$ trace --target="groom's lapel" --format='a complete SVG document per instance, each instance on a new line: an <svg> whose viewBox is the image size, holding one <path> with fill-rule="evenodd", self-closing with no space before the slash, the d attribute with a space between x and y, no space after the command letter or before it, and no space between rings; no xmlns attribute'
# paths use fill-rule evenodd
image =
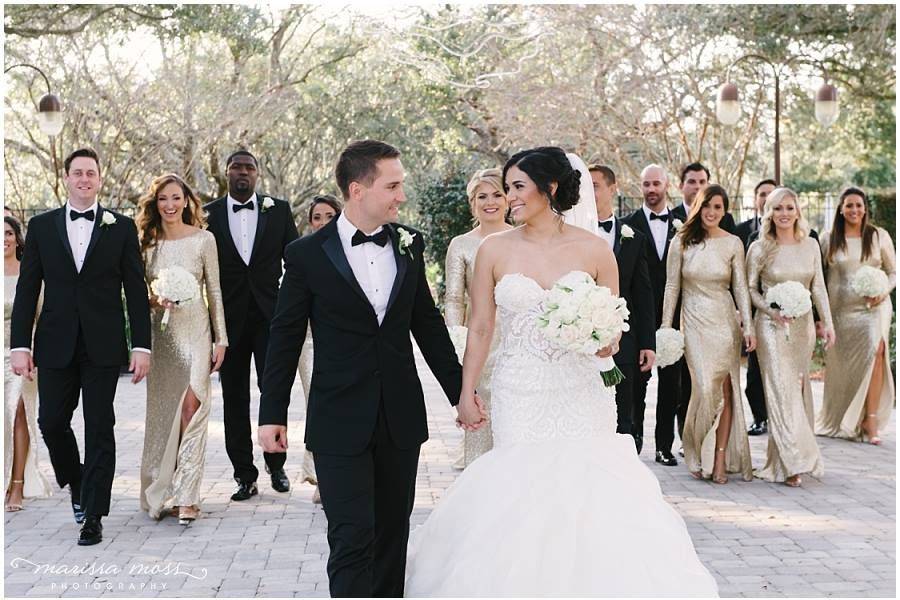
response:
<svg viewBox="0 0 900 600"><path fill-rule="evenodd" d="M334 225L330 230L329 235L323 243L322 248L340 274L363 301L371 308L371 304L359 284L354 275L351 267L345 255L336 224L337 219L333 220Z"/></svg>
<svg viewBox="0 0 900 600"><path fill-rule="evenodd" d="M394 254L397 270L389 298L389 301L385 312L385 316L388 314L396 299L405 277L412 254L412 247L410 246L405 250L406 254L401 255L399 251L399 233L396 226L392 224L385 225L389 234L391 246Z"/></svg>

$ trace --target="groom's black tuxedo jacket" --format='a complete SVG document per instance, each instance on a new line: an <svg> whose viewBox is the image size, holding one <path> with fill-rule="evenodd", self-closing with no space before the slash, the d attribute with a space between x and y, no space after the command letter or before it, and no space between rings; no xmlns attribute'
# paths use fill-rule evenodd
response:
<svg viewBox="0 0 900 600"><path fill-rule="evenodd" d="M400 255L398 227L386 224L398 269L383 321L380 326L373 308L356 280L344 252L335 219L319 231L290 243L286 252L286 269L272 322L260 403L259 424L286 424L290 395L307 326L310 321L315 352L306 423L306 447L313 452L348 455L361 453L371 441L379 410L383 411L392 440L401 450L416 446L428 439L423 391L417 373L410 336L411 331L425 359L453 406L458 402L461 389L461 368L444 322L433 301L425 276L424 245L421 234L406 226L402 227L415 235L411 246Z"/></svg>
<svg viewBox="0 0 900 600"><path fill-rule="evenodd" d="M70 364L74 356L79 327L88 356L95 366L113 366L128 363L122 293L124 289L133 346L151 349L148 295L134 220L99 206L81 272L77 272L66 228L67 211L65 207L34 216L29 223L11 320L10 348L32 347L32 333L42 282L44 287L44 299L34 336L33 358L37 367L64 368ZM103 213L111 213L116 220L114 224L102 225Z"/></svg>
<svg viewBox="0 0 900 600"><path fill-rule="evenodd" d="M632 238L622 238L622 219L616 218L615 223L614 253L616 257L619 275L619 294L626 300L630 314L629 319L630 329L622 335L619 352L615 356L615 363L631 365L637 363L639 350L646 349L655 350L655 325L656 321L653 291L647 264L648 241L644 234L635 230Z"/></svg>
<svg viewBox="0 0 900 600"><path fill-rule="evenodd" d="M258 204L255 210L259 210L256 232L249 265L245 264L235 246L229 225L227 196L204 205L208 215L208 229L216 238L221 285L228 338L235 342L240 339L251 298L255 301L265 319L270 320L274 312L282 270L282 259L286 245L299 237L289 203L283 200L272 198L274 206L263 211L261 206L263 199L272 197L257 193Z"/></svg>

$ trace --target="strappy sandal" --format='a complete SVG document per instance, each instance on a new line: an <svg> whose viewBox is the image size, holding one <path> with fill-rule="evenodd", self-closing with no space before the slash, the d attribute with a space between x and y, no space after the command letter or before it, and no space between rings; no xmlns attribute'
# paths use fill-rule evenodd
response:
<svg viewBox="0 0 900 600"><path fill-rule="evenodd" d="M718 484L728 484L728 479L727 474L717 475L713 473L711 479L713 483ZM727 450L724 448L717 448L717 452L721 452L723 453Z"/></svg>
<svg viewBox="0 0 900 600"><path fill-rule="evenodd" d="M801 487L802 481L800 475L794 475L787 478L784 482L784 484L790 487L798 488Z"/></svg>
<svg viewBox="0 0 900 600"><path fill-rule="evenodd" d="M882 439L877 434L873 436L869 436L869 443L877 446L882 445ZM877 424L877 413L870 413L866 415L866 419L872 419L876 420L876 426Z"/></svg>
<svg viewBox="0 0 900 600"><path fill-rule="evenodd" d="M178 512L179 524L185 526L189 525L200 516L200 509L194 506L180 506Z"/></svg>
<svg viewBox="0 0 900 600"><path fill-rule="evenodd" d="M10 494L8 490L6 497L7 502L5 504L5 512L18 512L24 509L22 502L16 503L9 503L8 501ZM24 487L24 480L11 480L10 484L20 484ZM24 494L24 488L23 491Z"/></svg>

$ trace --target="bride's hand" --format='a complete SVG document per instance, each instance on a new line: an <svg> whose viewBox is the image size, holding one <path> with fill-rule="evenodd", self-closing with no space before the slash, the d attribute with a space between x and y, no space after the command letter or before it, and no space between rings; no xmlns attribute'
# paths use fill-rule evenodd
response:
<svg viewBox="0 0 900 600"><path fill-rule="evenodd" d="M467 431L473 431L479 429L486 421L486 413L483 403L477 393L471 394L464 393L461 398L457 407L457 425Z"/></svg>

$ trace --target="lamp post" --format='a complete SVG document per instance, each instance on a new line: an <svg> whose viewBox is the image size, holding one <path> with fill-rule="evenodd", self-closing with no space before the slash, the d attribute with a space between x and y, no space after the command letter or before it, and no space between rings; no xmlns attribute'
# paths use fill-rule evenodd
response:
<svg viewBox="0 0 900 600"><path fill-rule="evenodd" d="M37 118L39 127L43 133L53 138L61 132L64 122L61 107L61 102L58 96L52 93L49 80L43 71L36 66L26 63L20 63L11 66L5 69L4 74L15 68L22 67L30 68L38 72L43 78L47 86L48 93L41 97L38 103L38 109Z"/></svg>
<svg viewBox="0 0 900 600"><path fill-rule="evenodd" d="M741 113L738 87L730 81L730 70L742 61L755 60L762 62L772 68L775 80L775 128L774 151L775 171L774 178L777 184L781 184L780 136L781 100L780 83L783 69L793 62L797 57L790 58L783 63L777 65L764 56L756 54L746 54L733 61L726 70L726 82L721 85L717 94L716 115L719 122L725 125L734 125L739 120ZM825 83L817 90L815 104L815 115L818 122L824 127L830 126L837 118L839 114L839 108L836 87L827 83L827 73Z"/></svg>

